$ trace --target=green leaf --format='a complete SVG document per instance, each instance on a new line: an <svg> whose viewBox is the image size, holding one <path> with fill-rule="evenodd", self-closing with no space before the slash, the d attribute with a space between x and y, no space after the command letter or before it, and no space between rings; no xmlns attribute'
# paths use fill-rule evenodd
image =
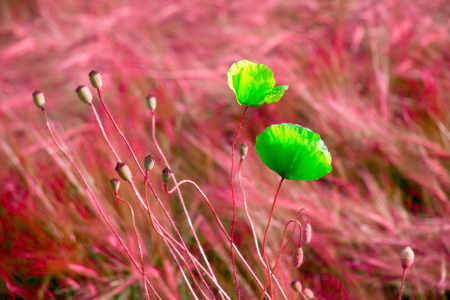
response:
<svg viewBox="0 0 450 300"><path fill-rule="evenodd" d="M278 102L289 87L286 85L275 87L276 82L273 76L274 74L272 70L263 64L257 64L246 60L242 60L233 64L228 71L228 86L235 92L237 101L241 105L245 105L255 107L263 104L264 103L271 103Z"/></svg>
<svg viewBox="0 0 450 300"><path fill-rule="evenodd" d="M331 172L332 168L331 163L331 155L319 135L306 128L295 124L285 123L270 126L256 138L256 151L264 163L272 170L278 173L282 178L297 180L316 180Z"/></svg>

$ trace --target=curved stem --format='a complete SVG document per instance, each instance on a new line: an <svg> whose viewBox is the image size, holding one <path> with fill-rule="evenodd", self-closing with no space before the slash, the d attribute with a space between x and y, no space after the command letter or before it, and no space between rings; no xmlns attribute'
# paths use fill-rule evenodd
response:
<svg viewBox="0 0 450 300"><path fill-rule="evenodd" d="M273 202L268 221L264 234L264 236L262 246L262 252L266 261L267 269L270 287L270 290L272 290L272 282L271 278L270 265L266 251L266 242L269 228L270 228L271 221L276 203L277 197L280 190L282 184L285 178L283 177L282 177L278 186Z"/></svg>
<svg viewBox="0 0 450 300"><path fill-rule="evenodd" d="M183 196L180 190L178 188L178 195L185 215L190 229L197 244L198 248L207 267L213 278L214 284L218 284L217 278L216 278L207 258L203 248L197 235L194 227L191 220L187 209L185 203ZM165 156L156 138L156 134L155 125L156 122L155 117L155 112L153 111L151 112L152 120L152 138L154 143L157 148L159 153L163 159L167 167L170 168L170 165ZM177 184L176 175L173 173L172 178L176 186ZM214 298L207 284L206 287ZM220 293L222 300L224 296ZM166 192L167 191L167 187L165 187Z"/></svg>
<svg viewBox="0 0 450 300"><path fill-rule="evenodd" d="M245 115L248 109L248 106L245 106L245 108L240 119L239 125L233 140L231 147L231 164L230 179L232 198L232 203L233 213L231 229L230 236L230 249L232 264L233 274L236 286L236 291L239 300L240 298L240 292L235 263L234 254L233 248L234 234L236 219L236 208L234 186L233 174L234 168L234 150L236 142L242 126Z"/></svg>
<svg viewBox="0 0 450 300"><path fill-rule="evenodd" d="M101 130L103 136L109 147L113 153L116 158L116 159L119 163L121 160L119 156L113 147L108 138L102 125L101 121L95 108L92 104L93 103L89 103L89 105L92 109L98 124Z"/></svg>
<svg viewBox="0 0 450 300"><path fill-rule="evenodd" d="M404 267L402 275L402 280L400 289L398 297L398 300L401 300L402 298L402 294L404 287L405 280L406 274L406 270Z"/></svg>
<svg viewBox="0 0 450 300"><path fill-rule="evenodd" d="M134 211L130 203L125 200L121 198L117 192L115 192L115 195L118 200L128 205L129 208L131 212L132 217L133 229L138 246L138 248L141 260L143 277L143 281L145 293L147 299L150 299L146 282L146 278L145 265L144 261L142 248L141 244L137 230ZM152 291L157 295L158 299L161 299L152 286L151 287Z"/></svg>
<svg viewBox="0 0 450 300"><path fill-rule="evenodd" d="M200 188L195 182L188 180L184 180L179 182L177 186L176 186L171 190L167 193L173 193L181 184L188 183L192 184L199 192L205 200L206 201L216 220L219 225L220 228L228 240L230 242L230 238L226 230L217 214L210 201ZM263 289L263 286L247 262L242 255L237 247L233 244L234 249L245 266L260 288ZM271 299L270 295L266 292L266 296L270 299ZM286 296L283 291L283 297L287 300ZM276 282L277 282L278 286L280 286L278 282L274 276Z"/></svg>
<svg viewBox="0 0 450 300"><path fill-rule="evenodd" d="M299 243L301 243L302 237L302 227L299 221L298 221L294 219L289 221L286 223L284 230L280 244L280 246L278 254L273 268L272 269L272 273L275 273L276 269L278 263L282 253L286 247L287 245L283 246L284 240L289 224L293 222L298 225L300 230L300 234ZM266 290L269 284L269 281L267 281L265 287L264 286L264 291ZM261 298L263 295L262 293L262 295Z"/></svg>
<svg viewBox="0 0 450 300"><path fill-rule="evenodd" d="M51 128L44 108L42 110L47 127L51 135L53 140L62 153L68 158L83 182L91 197L94 203L104 220L113 232L115 236L119 242L126 252L131 261L135 267L139 272L139 273L143 274L141 269L132 255L128 248L120 237L118 233L110 221L93 192L90 188L80 170L77 166L72 158L63 148L59 143L56 138ZM149 280L147 278L146 281L150 284Z"/></svg>

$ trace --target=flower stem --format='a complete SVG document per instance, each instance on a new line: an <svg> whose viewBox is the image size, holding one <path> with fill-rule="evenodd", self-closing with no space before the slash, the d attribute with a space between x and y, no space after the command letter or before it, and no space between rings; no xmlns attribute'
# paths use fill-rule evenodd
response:
<svg viewBox="0 0 450 300"><path fill-rule="evenodd" d="M402 294L404 287L405 280L406 274L406 268L404 268L403 271L402 276L402 280L400 289L398 297L398 300L401 300L402 298Z"/></svg>
<svg viewBox="0 0 450 300"><path fill-rule="evenodd" d="M236 142L242 126L245 115L248 109L248 106L245 106L245 108L240 119L239 125L233 140L231 147L231 166L230 179L232 198L233 215L230 236L230 251L232 263L233 273L234 278L236 286L236 291L239 300L240 298L240 292L236 269L234 254L234 249L233 245L235 225L236 221L236 210L234 186L233 176L234 166L234 150Z"/></svg>

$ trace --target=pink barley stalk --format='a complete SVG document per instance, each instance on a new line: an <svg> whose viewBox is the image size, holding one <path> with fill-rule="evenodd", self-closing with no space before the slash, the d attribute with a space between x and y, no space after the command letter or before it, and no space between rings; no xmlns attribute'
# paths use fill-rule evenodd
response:
<svg viewBox="0 0 450 300"><path fill-rule="evenodd" d="M233 174L234 168L234 150L236 142L242 126L245 115L248 109L248 106L245 106L244 112L242 114L236 133L232 142L231 149L231 162L230 181L232 197L232 201L233 213L231 229L230 236L230 249L232 264L234 280L235 280L238 299L240 299L240 292L235 263L233 247L235 225L236 221L236 205L235 201L234 182Z"/></svg>
<svg viewBox="0 0 450 300"><path fill-rule="evenodd" d="M43 93L39 91L33 92L33 97L36 104L42 110L47 128L54 142L59 149L66 157L71 163L74 168L81 179L91 197L91 198L104 220L113 232L115 236L128 255L131 261L139 273L143 274L143 272L132 255L128 248L120 237L118 233L113 226L93 192L88 185L86 180L78 167L71 156L69 155L59 143L56 138L48 120L44 106L45 102L44 98ZM151 286L151 282L146 279L147 283ZM38 95L42 94L42 96ZM34 99L38 97L38 99Z"/></svg>

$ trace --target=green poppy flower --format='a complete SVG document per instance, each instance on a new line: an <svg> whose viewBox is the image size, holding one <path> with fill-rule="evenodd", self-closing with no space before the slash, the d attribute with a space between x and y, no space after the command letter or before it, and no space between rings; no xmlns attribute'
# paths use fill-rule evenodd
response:
<svg viewBox="0 0 450 300"><path fill-rule="evenodd" d="M271 103L278 102L289 87L286 85L275 87L276 82L273 77L274 73L270 68L262 64L257 64L246 60L242 60L233 64L228 71L228 86L236 93L236 98L239 104L254 107L259 106L265 103Z"/></svg>
<svg viewBox="0 0 450 300"><path fill-rule="evenodd" d="M285 123L270 126L256 138L256 150L263 162L272 170L276 172L283 178L297 180L316 180L331 172L332 168L331 163L331 155L319 135L304 127L294 124Z"/></svg>

